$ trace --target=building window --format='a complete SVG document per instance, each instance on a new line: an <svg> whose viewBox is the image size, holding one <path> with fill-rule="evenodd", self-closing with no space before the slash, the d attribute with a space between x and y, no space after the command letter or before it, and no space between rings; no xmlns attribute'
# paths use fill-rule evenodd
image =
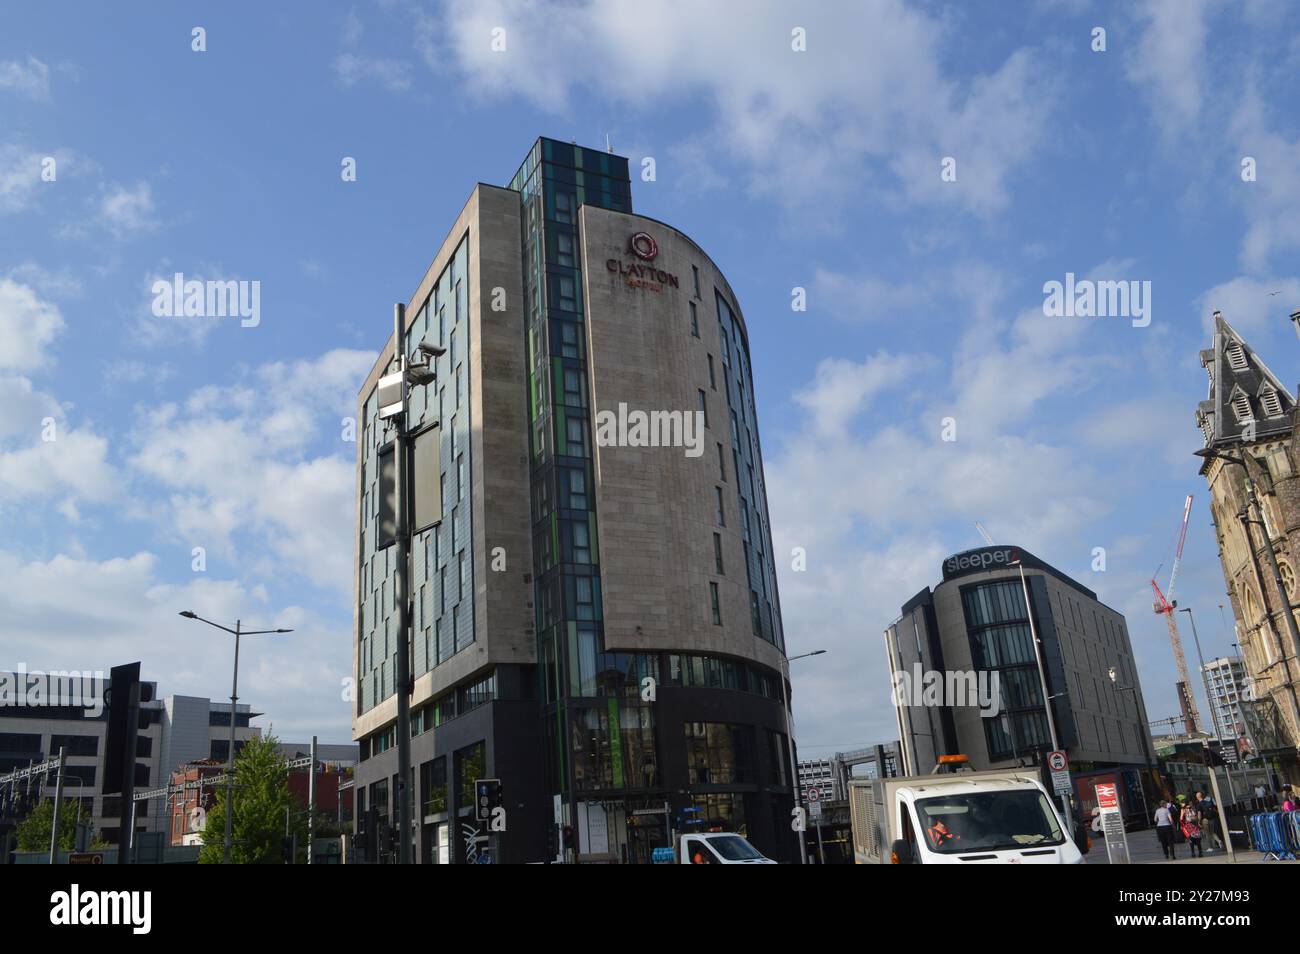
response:
<svg viewBox="0 0 1300 954"><path fill-rule="evenodd" d="M1248 365L1244 350L1240 343L1234 341L1227 346L1225 353L1231 369L1238 371L1243 371L1247 369Z"/></svg>
<svg viewBox="0 0 1300 954"><path fill-rule="evenodd" d="M697 305L695 301L688 301L689 308L691 331L692 336L699 338L699 330L697 309Z"/></svg>
<svg viewBox="0 0 1300 954"><path fill-rule="evenodd" d="M1282 416L1282 408L1278 393L1271 385L1265 384L1259 392L1259 398L1265 417L1274 418Z"/></svg>
<svg viewBox="0 0 1300 954"><path fill-rule="evenodd" d="M706 428L709 426L708 415L707 396L705 390L698 390L699 408Z"/></svg>
<svg viewBox="0 0 1300 954"><path fill-rule="evenodd" d="M563 373L564 385L564 402L567 406L580 407L584 406L581 370L570 368L565 368Z"/></svg>
<svg viewBox="0 0 1300 954"><path fill-rule="evenodd" d="M559 231L557 234L557 263L562 266L572 267L574 264L574 244L572 234L566 231Z"/></svg>
<svg viewBox="0 0 1300 954"><path fill-rule="evenodd" d="M700 299L699 272L698 267L692 264L693 282L693 294L696 299Z"/></svg>
<svg viewBox="0 0 1300 954"><path fill-rule="evenodd" d="M573 278L561 275L558 280L558 292L559 308L564 311L577 312L576 291L576 284Z"/></svg>
<svg viewBox="0 0 1300 954"><path fill-rule="evenodd" d="M731 784L754 782L754 766L752 736L753 729L749 726L725 723L687 722L685 726L686 755L689 785Z"/></svg>
<svg viewBox="0 0 1300 954"><path fill-rule="evenodd" d="M588 524L584 521L575 521L571 523L572 537L572 558L574 563L591 564L590 532Z"/></svg>
<svg viewBox="0 0 1300 954"><path fill-rule="evenodd" d="M1251 422L1253 417L1248 396L1238 388L1231 398L1231 405L1238 422L1243 424Z"/></svg>
<svg viewBox="0 0 1300 954"><path fill-rule="evenodd" d="M585 470L574 468L570 468L565 471L567 475L567 489L568 497L566 505L569 509L588 510L588 500L586 491Z"/></svg>
<svg viewBox="0 0 1300 954"><path fill-rule="evenodd" d="M725 575L722 551L722 539L720 534L715 532L713 536L715 563L716 572L720 575Z"/></svg>
<svg viewBox="0 0 1300 954"><path fill-rule="evenodd" d="M715 487L716 503L716 521L719 526L726 526L725 515L725 509L722 487Z"/></svg>
<svg viewBox="0 0 1300 954"><path fill-rule="evenodd" d="M720 606L718 584L715 582L709 581L712 624L717 625L721 625Z"/></svg>
<svg viewBox="0 0 1300 954"><path fill-rule="evenodd" d="M555 220L564 224L573 224L573 215L575 199L572 194L556 190L555 196Z"/></svg>
<svg viewBox="0 0 1300 954"><path fill-rule="evenodd" d="M719 479L725 482L727 480L725 464L725 455L723 445L719 442L717 446L719 473Z"/></svg>
<svg viewBox="0 0 1300 954"><path fill-rule="evenodd" d="M586 421L579 417L569 416L566 424L567 452L568 456L577 457L584 457L588 456L586 440Z"/></svg>
<svg viewBox="0 0 1300 954"><path fill-rule="evenodd" d="M709 377L710 388L716 391L716 382L714 362L712 354L708 354L707 357Z"/></svg>
<svg viewBox="0 0 1300 954"><path fill-rule="evenodd" d="M577 323L566 321L560 323L561 343L561 353L564 358L581 359L581 351L579 339L579 331L580 327Z"/></svg>

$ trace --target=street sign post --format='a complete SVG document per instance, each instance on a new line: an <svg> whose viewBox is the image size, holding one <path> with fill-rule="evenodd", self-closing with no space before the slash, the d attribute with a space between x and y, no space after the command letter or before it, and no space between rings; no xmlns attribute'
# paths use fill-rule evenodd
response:
<svg viewBox="0 0 1300 954"><path fill-rule="evenodd" d="M1111 864L1129 864L1130 859L1122 814L1119 805L1117 786L1112 783L1102 783L1095 786L1095 790L1107 848L1108 859Z"/></svg>
<svg viewBox="0 0 1300 954"><path fill-rule="evenodd" d="M1054 794L1059 796L1071 794L1071 787L1068 758L1065 751L1051 751L1047 757L1048 766L1051 772Z"/></svg>

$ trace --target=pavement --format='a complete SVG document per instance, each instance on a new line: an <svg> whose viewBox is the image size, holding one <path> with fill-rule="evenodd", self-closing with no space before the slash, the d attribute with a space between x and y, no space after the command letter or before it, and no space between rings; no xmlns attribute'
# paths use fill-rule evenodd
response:
<svg viewBox="0 0 1300 954"><path fill-rule="evenodd" d="M1222 849L1212 851L1207 848L1204 856L1191 857L1189 844L1185 843L1174 845L1175 859L1164 858L1156 832L1154 828L1142 831L1129 832L1127 838L1131 864L1225 864L1230 862L1228 854ZM1085 863L1104 865L1109 864L1104 838L1094 834L1091 851L1085 856ZM1235 853L1236 863L1258 863L1264 860L1263 852L1237 849ZM1203 839L1203 845L1209 844Z"/></svg>

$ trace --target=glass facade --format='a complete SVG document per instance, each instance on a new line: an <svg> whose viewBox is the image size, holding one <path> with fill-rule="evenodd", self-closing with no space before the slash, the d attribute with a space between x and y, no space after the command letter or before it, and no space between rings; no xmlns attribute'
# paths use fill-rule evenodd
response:
<svg viewBox="0 0 1300 954"><path fill-rule="evenodd" d="M1051 739L1044 708L1040 681L1023 587L1018 579L966 587L961 591L973 662L975 669L998 674L1001 695L1001 716L983 720L990 760L999 761L1025 756L1050 745Z"/></svg>
<svg viewBox="0 0 1300 954"><path fill-rule="evenodd" d="M750 622L754 635L784 650L784 642L772 555L770 524L763 474L747 342L739 320L721 290L715 289L714 294L720 334L722 374L729 415L728 431L745 560ZM724 525L723 489L717 489L719 525ZM714 623L721 623L718 612L713 608ZM694 280L698 297L698 274L696 270ZM725 474L725 466L720 462L720 473Z"/></svg>
<svg viewBox="0 0 1300 954"><path fill-rule="evenodd" d="M577 212L584 204L631 213L630 182L626 158L540 138L509 185L521 194L528 381L536 630L549 717L570 730L552 733L557 791L567 791L570 772L584 781L603 775L587 764L604 738L619 738L608 727L609 712L588 703L602 674L626 672L630 662L604 657L597 522L592 485L592 427L585 346L583 283L576 250L581 247Z"/></svg>
<svg viewBox="0 0 1300 954"><path fill-rule="evenodd" d="M411 537L412 677L416 679L474 643L474 634L472 516L469 481L474 463L470 442L469 376L470 324L468 317L468 242L463 239L407 329L408 360L417 360L417 346L424 340L447 349L435 362L436 381L412 388L406 427L411 434L441 421L440 464L443 475L441 525ZM393 694L396 670L397 616L394 598L395 547L376 547L379 506L379 455L392 442L392 428L378 419L376 394L372 391L363 404L360 517L358 708L363 714Z"/></svg>

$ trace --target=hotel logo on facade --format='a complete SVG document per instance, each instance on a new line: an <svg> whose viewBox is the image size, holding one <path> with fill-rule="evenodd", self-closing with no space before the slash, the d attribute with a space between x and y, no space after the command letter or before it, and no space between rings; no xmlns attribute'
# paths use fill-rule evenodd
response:
<svg viewBox="0 0 1300 954"><path fill-rule="evenodd" d="M606 264L609 271L618 273L629 287L637 287L657 292L661 292L666 285L675 288L680 287L677 275L650 265L658 256L658 246L656 240L646 232L637 232L630 237L628 249L641 263L633 261L620 261L615 258L608 259Z"/></svg>

